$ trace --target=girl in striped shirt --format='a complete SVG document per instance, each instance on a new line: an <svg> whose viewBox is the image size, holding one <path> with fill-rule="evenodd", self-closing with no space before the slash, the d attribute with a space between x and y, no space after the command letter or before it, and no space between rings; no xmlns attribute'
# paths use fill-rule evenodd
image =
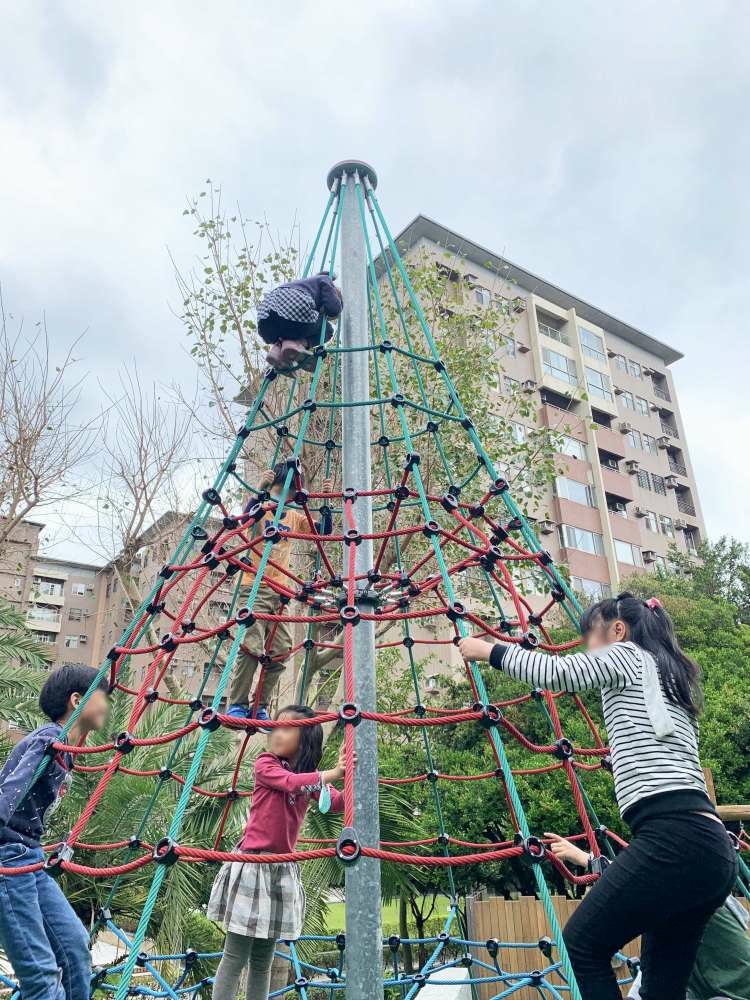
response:
<svg viewBox="0 0 750 1000"><path fill-rule="evenodd" d="M702 702L697 665L678 647L670 617L656 599L645 602L626 593L590 606L580 621L587 652L561 657L525 650L516 644L492 643L471 636L459 642L464 660L488 661L493 667L532 686L572 693L600 688L611 754L616 797L622 815L634 835L631 843L606 870L565 926L564 937L583 1000L620 1000L621 996L610 962L612 954L638 935L642 935L642 1000L682 1000L706 922L732 889L737 873L737 861L731 842L709 799L698 755L697 721Z"/></svg>

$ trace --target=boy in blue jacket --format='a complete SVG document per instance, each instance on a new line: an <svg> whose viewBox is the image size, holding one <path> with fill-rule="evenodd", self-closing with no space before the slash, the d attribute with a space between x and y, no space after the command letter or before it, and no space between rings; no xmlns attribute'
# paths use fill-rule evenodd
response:
<svg viewBox="0 0 750 1000"><path fill-rule="evenodd" d="M333 336L333 327L329 320L339 318L344 303L340 292L327 272L322 272L313 277L285 283L271 290L262 300L257 311L259 336L268 344L272 345L266 360L278 371L287 371L296 365L311 371L314 367L314 356L310 348L319 344L322 327L325 321L325 342Z"/></svg>
<svg viewBox="0 0 750 1000"><path fill-rule="evenodd" d="M89 1000L91 967L88 934L55 880L41 868L32 872L0 876L0 944L15 972L23 1000ZM16 745L0 771L0 868L19 868L45 861L40 842L51 816L71 782L73 761L70 754L55 753L33 786L32 778L98 672L82 664L67 664L51 672L40 692L39 705L50 721L26 736ZM104 679L86 703L65 739L74 744L91 732L103 728L110 708Z"/></svg>

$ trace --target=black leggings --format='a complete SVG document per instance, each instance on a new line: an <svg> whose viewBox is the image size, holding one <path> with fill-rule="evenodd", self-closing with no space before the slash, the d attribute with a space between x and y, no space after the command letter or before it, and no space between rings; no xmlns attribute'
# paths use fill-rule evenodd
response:
<svg viewBox="0 0 750 1000"><path fill-rule="evenodd" d="M321 321L306 323L298 322L284 318L271 310L268 317L261 320L258 325L258 333L266 344L273 344L280 340L304 341L308 346L316 346L320 341ZM324 341L330 340L334 332L332 324L327 321Z"/></svg>
<svg viewBox="0 0 750 1000"><path fill-rule="evenodd" d="M684 1000L687 983L706 922L730 892L737 876L736 854L722 824L698 813L681 813L652 818L641 822L630 846L621 853L589 891L565 927L563 934L583 1000L622 1000L611 964L613 954L641 934L642 1000Z"/></svg>

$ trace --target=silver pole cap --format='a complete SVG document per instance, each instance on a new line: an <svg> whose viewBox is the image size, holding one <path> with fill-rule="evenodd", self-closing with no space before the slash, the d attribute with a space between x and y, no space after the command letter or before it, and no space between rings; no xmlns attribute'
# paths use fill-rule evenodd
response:
<svg viewBox="0 0 750 1000"><path fill-rule="evenodd" d="M367 177L374 190L377 186L377 175L374 169L365 161L353 160L343 160L335 164L329 171L327 177L327 185L330 191L333 187L334 183L337 178L341 178L343 174L353 175L356 171L362 178Z"/></svg>

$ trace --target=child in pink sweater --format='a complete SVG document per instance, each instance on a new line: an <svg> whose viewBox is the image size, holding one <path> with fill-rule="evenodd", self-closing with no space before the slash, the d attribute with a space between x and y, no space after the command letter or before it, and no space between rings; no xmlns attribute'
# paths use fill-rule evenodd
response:
<svg viewBox="0 0 750 1000"><path fill-rule="evenodd" d="M231 862L223 865L213 885L206 916L223 923L227 932L223 956L216 973L213 995L215 1000L235 1000L242 972L248 968L247 1000L267 1000L275 945L279 939L293 940L299 937L303 929L305 900L299 868L296 862ZM254 786L249 817L238 850L252 854L285 854L294 850L311 799L317 799L329 783L344 778L345 764L343 746L336 767L323 771L316 770L322 756L323 734L321 724L274 728L269 739L270 752L261 753L256 761ZM277 721L314 718L315 713L306 706L291 705L278 712ZM337 789L330 787L330 808L334 813L343 811L343 796Z"/></svg>

